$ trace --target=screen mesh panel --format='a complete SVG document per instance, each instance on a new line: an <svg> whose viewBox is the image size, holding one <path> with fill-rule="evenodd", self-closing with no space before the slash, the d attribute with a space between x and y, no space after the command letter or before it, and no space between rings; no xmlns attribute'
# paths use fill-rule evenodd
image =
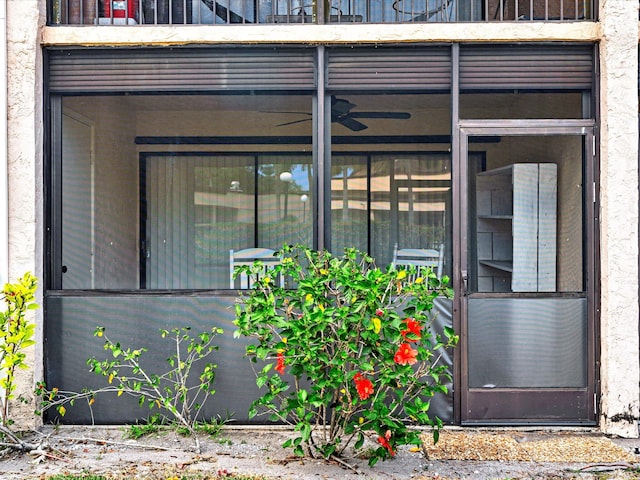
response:
<svg viewBox="0 0 640 480"><path fill-rule="evenodd" d="M249 340L233 338L236 296L180 295L130 295L48 297L46 302L49 321L46 334L46 383L51 388L79 392L86 388L99 388L108 384L106 378L89 372L86 362L92 356L101 361L112 355L102 348L105 339L92 336L97 325L106 327L106 335L114 342L120 342L123 348L147 348L140 361L149 371L160 374L168 370L167 358L174 352L175 343L161 337L159 330L189 326L194 335L217 325L226 332L215 340L219 348L210 361L218 365L215 383L216 394L209 399L202 415L204 419L229 416L236 423L267 423L267 417L256 417L250 420L247 413L251 403L261 393L256 386L252 363L243 355ZM93 412L96 424L130 423L147 418L158 410L139 407L136 398L108 394L97 396ZM58 419L55 412L49 412L47 420L70 424L92 423L91 413L84 402L77 402L73 407L69 407L65 416ZM452 419L452 393L447 396L440 395L433 398L430 413L448 422ZM441 332L443 325L451 325L451 304L449 300L440 299L436 301L434 330ZM451 367L453 357L452 352L446 352L441 361Z"/></svg>
<svg viewBox="0 0 640 480"><path fill-rule="evenodd" d="M159 330L180 327L191 327L194 334L208 330L213 326L221 327L226 332L215 340L220 349L210 360L218 366L215 384L217 392L208 402L203 412L203 418L232 415L234 419L246 423L249 406L258 393L250 363L244 356L246 341L232 338L235 328L233 324L235 296L182 296L142 295L101 297L49 297L47 301L48 323L46 337L46 382L48 386L70 391L80 391L85 388L94 388L107 385L106 379L89 372L85 360L94 356L99 360L107 359L111 353L102 349L104 340L93 336L97 324L106 327L106 335L114 342L120 342L123 348L147 348L141 359L144 366L154 373L165 373L169 368L166 359L175 351L175 343L161 338ZM94 408L95 421L100 424L132 422L158 412L138 407L137 399L111 396L98 396ZM62 420L66 423L91 423L89 409L79 401L74 407L70 407Z"/></svg>
<svg viewBox="0 0 640 480"><path fill-rule="evenodd" d="M469 343L469 388L525 388L584 387L587 383L586 361L587 353L586 299L581 298L513 299L469 299L469 334L473 341Z"/></svg>

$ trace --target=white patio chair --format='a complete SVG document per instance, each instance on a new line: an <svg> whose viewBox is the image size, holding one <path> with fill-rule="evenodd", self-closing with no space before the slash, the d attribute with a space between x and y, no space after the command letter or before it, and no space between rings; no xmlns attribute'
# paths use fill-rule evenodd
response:
<svg viewBox="0 0 640 480"><path fill-rule="evenodd" d="M266 275L277 265L281 263L281 259L275 255L275 250L264 248L248 248L240 250L230 250L230 288L234 289L238 288L243 289L250 289L261 275ZM234 279L234 272L236 267L248 265L251 266L258 260L262 262L263 268L260 274L254 275L249 275L245 272L241 273ZM284 287L284 280L281 274L277 276L280 278L273 278L280 286ZM235 286L238 282L239 286Z"/></svg>
<svg viewBox="0 0 640 480"><path fill-rule="evenodd" d="M444 256L444 244L441 244L439 249L422 249L410 248L398 249L397 242L394 246L393 260L392 264L396 268L404 266L415 266L417 269L421 267L430 267L439 279L442 275Z"/></svg>

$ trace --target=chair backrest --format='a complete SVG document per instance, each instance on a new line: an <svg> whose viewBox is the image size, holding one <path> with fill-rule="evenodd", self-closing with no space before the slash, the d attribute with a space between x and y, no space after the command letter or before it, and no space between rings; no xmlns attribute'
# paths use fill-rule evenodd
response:
<svg viewBox="0 0 640 480"><path fill-rule="evenodd" d="M253 284L263 275L272 274L271 270L277 265L281 263L281 259L274 255L276 251L266 248L249 248L240 250L230 250L230 288L234 289L238 288L243 289L247 289L252 288ZM240 273L234 281L234 275L235 267L247 265L251 266L258 260L262 262L263 266L261 272L255 275L249 275L244 272ZM278 282L280 286L284 286L284 280L281 274L277 276L280 278L274 278L274 282ZM235 286L237 282L240 286Z"/></svg>
<svg viewBox="0 0 640 480"><path fill-rule="evenodd" d="M434 249L418 249L412 248L398 249L397 242L394 246L393 263L395 268L414 265L417 269L420 267L430 267L439 279L442 275L444 256L444 245L442 244L438 250Z"/></svg>

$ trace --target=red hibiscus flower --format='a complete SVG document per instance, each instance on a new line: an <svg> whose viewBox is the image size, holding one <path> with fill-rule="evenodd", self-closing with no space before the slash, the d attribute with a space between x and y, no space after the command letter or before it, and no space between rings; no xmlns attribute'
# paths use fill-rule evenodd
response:
<svg viewBox="0 0 640 480"><path fill-rule="evenodd" d="M277 363L275 369L282 376L285 372L285 360L284 353L282 352L278 352L277 355Z"/></svg>
<svg viewBox="0 0 640 480"><path fill-rule="evenodd" d="M363 377L360 373L355 373L354 380L357 392L361 400L365 400L374 393L373 384L369 379Z"/></svg>
<svg viewBox="0 0 640 480"><path fill-rule="evenodd" d="M407 328L401 331L401 335L402 335L406 342L417 342L421 337L421 331L422 325L417 321L412 318L405 318L404 322ZM406 336L409 335L409 338Z"/></svg>
<svg viewBox="0 0 640 480"><path fill-rule="evenodd" d="M417 361L417 351L411 348L410 343L402 343L394 356L394 360L397 364L402 365L414 365Z"/></svg>
<svg viewBox="0 0 640 480"><path fill-rule="evenodd" d="M385 436L379 436L377 440L382 446L388 450L391 456L395 456L395 452L391 446L389 442L389 441L391 437L391 431L387 430L385 434Z"/></svg>

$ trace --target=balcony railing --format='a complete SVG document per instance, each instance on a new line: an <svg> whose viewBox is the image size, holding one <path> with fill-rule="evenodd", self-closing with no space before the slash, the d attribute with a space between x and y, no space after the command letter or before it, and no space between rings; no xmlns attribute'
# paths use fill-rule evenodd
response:
<svg viewBox="0 0 640 480"><path fill-rule="evenodd" d="M477 22L595 21L594 0L327 0L320 2L313 0L50 0L49 25L75 25L206 24L211 25L234 24L272 24L276 23L295 24L301 23L324 24L342 23Z"/></svg>

